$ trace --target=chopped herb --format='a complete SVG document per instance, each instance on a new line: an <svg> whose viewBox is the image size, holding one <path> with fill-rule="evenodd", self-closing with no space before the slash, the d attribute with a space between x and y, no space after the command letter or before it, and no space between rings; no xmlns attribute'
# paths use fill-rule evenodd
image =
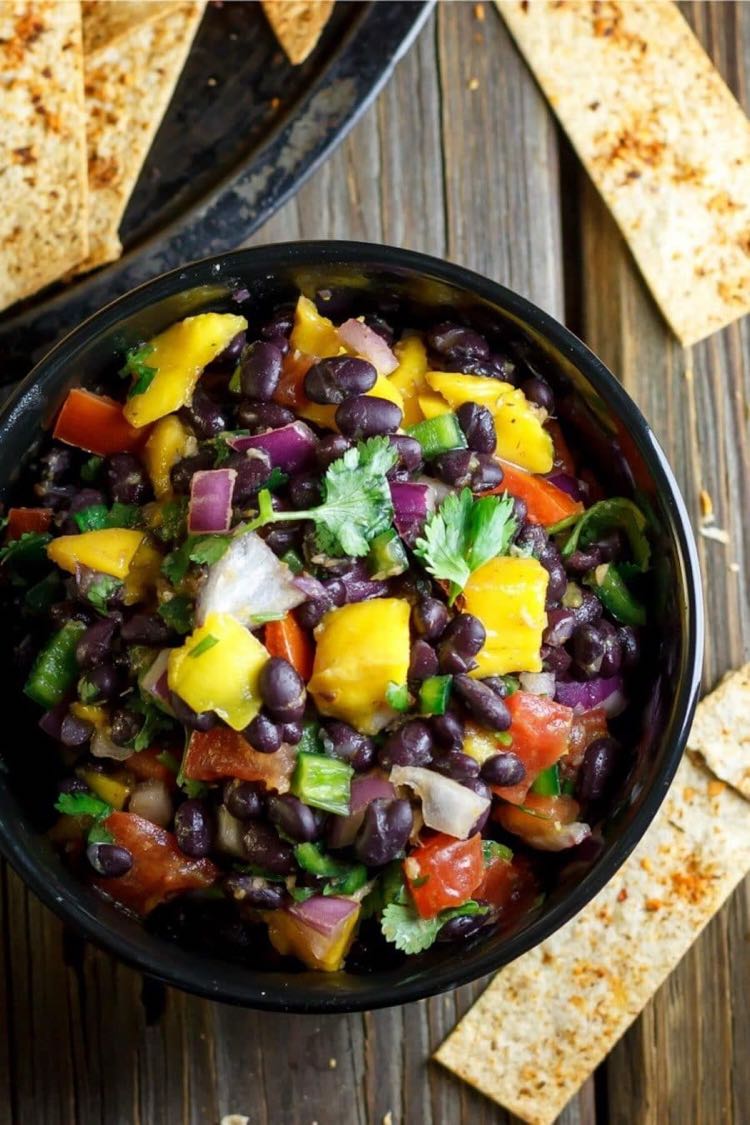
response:
<svg viewBox="0 0 750 1125"><path fill-rule="evenodd" d="M153 345L149 343L144 343L128 350L126 354L125 363L120 372L121 377L132 377L134 381L128 393L128 398L144 393L151 384L156 374L157 368L147 365L146 360L154 351Z"/></svg>
<svg viewBox="0 0 750 1125"><path fill-rule="evenodd" d="M83 703L90 703L95 701L99 694L99 688L86 677L80 677L78 684L78 696Z"/></svg>
<svg viewBox="0 0 750 1125"><path fill-rule="evenodd" d="M180 768L180 763L173 753L165 750L156 755L156 760L176 775L179 774Z"/></svg>
<svg viewBox="0 0 750 1125"><path fill-rule="evenodd" d="M269 477L265 484L265 490L272 492L277 491L286 485L290 477L277 466L273 468Z"/></svg>
<svg viewBox="0 0 750 1125"><path fill-rule="evenodd" d="M189 656L196 659L211 649L219 643L219 639L211 634L207 634L196 646L190 649Z"/></svg>
<svg viewBox="0 0 750 1125"><path fill-rule="evenodd" d="M58 798L54 806L56 810L65 815L76 817L84 816L93 818L93 822L90 827L87 834L87 840L89 844L102 843L113 843L113 835L105 828L103 823L114 810L108 803L89 793L62 793Z"/></svg>
<svg viewBox="0 0 750 1125"><path fill-rule="evenodd" d="M384 937L401 951L408 954L414 954L424 951L434 943L442 926L453 918L486 914L490 908L471 900L461 906L445 910L432 918L421 918L412 906L390 903L382 910L381 927Z"/></svg>
<svg viewBox="0 0 750 1125"><path fill-rule="evenodd" d="M503 732L494 732L495 741L502 747L507 749L513 745L513 735L508 731Z"/></svg>
<svg viewBox="0 0 750 1125"><path fill-rule="evenodd" d="M387 685L385 693L386 700L389 706L394 710L401 713L408 711L411 705L412 701L406 684L397 685L396 683L391 681Z"/></svg>
<svg viewBox="0 0 750 1125"><path fill-rule="evenodd" d="M132 745L136 752L150 748L158 734L173 729L173 720L162 711L151 701L141 697L131 700L129 704L130 708L145 716L140 730L133 740Z"/></svg>
<svg viewBox="0 0 750 1125"><path fill-rule="evenodd" d="M507 493L502 496L487 496L476 500L469 489L465 488L458 494L451 494L445 499L437 512L431 516L425 527L424 537L417 540L414 550L416 555L422 559L428 572L436 578L451 582L451 603L455 600L473 572L493 558L506 553L517 525L513 512L514 500Z"/></svg>
<svg viewBox="0 0 750 1125"><path fill-rule="evenodd" d="M189 536L182 545L167 556L162 565L162 571L173 585L178 585L184 578L191 563L211 565L219 560L228 548L232 540L232 535L207 534L199 536Z"/></svg>
<svg viewBox="0 0 750 1125"><path fill-rule="evenodd" d="M73 519L81 532L95 530L121 528L132 528L136 526L140 518L140 511L139 506L115 502L110 509L101 504L92 505L73 514Z"/></svg>
<svg viewBox="0 0 750 1125"><path fill-rule="evenodd" d="M155 530L158 537L164 542L173 542L184 537L188 506L187 498L182 497L165 503L161 510L161 523Z"/></svg>
<svg viewBox="0 0 750 1125"><path fill-rule="evenodd" d="M263 613L250 615L250 624L254 627L258 627L273 621L283 620L286 616L286 613L271 612L267 613Z"/></svg>
<svg viewBox="0 0 750 1125"><path fill-rule="evenodd" d="M506 846L493 840L485 840L482 841L482 852L484 865L488 866L497 859L508 861L512 860L513 856L512 850Z"/></svg>
<svg viewBox="0 0 750 1125"><path fill-rule="evenodd" d="M46 548L52 537L48 532L25 532L19 538L11 540L0 549L0 564L14 566L40 562L46 558Z"/></svg>
<svg viewBox="0 0 750 1125"><path fill-rule="evenodd" d="M315 523L317 543L320 550L331 557L349 556L358 557L368 554L370 541L390 525L393 517L393 505L386 475L396 463L398 454L386 437L374 437L349 450L329 466L323 479L323 501L319 506L303 511L275 511L272 506L270 492L265 488L258 495L259 515L247 525L247 530L254 530L272 523L291 520L310 519Z"/></svg>
<svg viewBox="0 0 750 1125"><path fill-rule="evenodd" d="M120 581L112 576L102 574L91 583L86 591L86 597L99 613L107 614L107 602L118 592L122 585Z"/></svg>
<svg viewBox="0 0 750 1125"><path fill-rule="evenodd" d="M430 875L426 873L426 875L421 876L414 880L411 880L411 886L417 889L425 885L429 881Z"/></svg>
<svg viewBox="0 0 750 1125"><path fill-rule="evenodd" d="M332 744L318 723L313 720L303 723L303 731L302 738L297 747L297 752L314 753L330 752Z"/></svg>
<svg viewBox="0 0 750 1125"><path fill-rule="evenodd" d="M82 480L87 483L91 483L96 480L101 470L104 459L100 456L90 456L81 468L80 473Z"/></svg>
<svg viewBox="0 0 750 1125"><path fill-rule="evenodd" d="M183 595L175 595L170 599L161 603L158 608L158 613L169 627L182 636L191 632L193 627L193 604L190 599Z"/></svg>
<svg viewBox="0 0 750 1125"><path fill-rule="evenodd" d="M314 896L316 892L313 888L305 887L295 887L290 888L289 892L292 898L296 902L304 902Z"/></svg>
<svg viewBox="0 0 750 1125"><path fill-rule="evenodd" d="M281 561L287 565L293 575L297 576L304 571L304 564L300 556L294 550L290 549L281 557Z"/></svg>

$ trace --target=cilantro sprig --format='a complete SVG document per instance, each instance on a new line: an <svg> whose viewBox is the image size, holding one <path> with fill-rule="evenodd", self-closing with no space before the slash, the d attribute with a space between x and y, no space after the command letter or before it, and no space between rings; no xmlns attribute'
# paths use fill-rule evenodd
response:
<svg viewBox="0 0 750 1125"><path fill-rule="evenodd" d="M102 843L113 843L113 838L111 834L104 826L104 822L113 811L112 807L106 802L90 793L61 793L54 807L59 812L72 817L90 816L93 820L87 834L87 840L89 844Z"/></svg>
<svg viewBox="0 0 750 1125"><path fill-rule="evenodd" d="M173 585L178 585L184 578L191 563L211 565L219 560L228 548L232 540L232 535L210 534L206 534L198 536L189 536L181 546L167 555L162 565L162 571Z"/></svg>
<svg viewBox="0 0 750 1125"><path fill-rule="evenodd" d="M445 910L431 918L421 918L412 906L392 902L384 907L381 918L381 929L384 937L401 951L407 954L416 954L424 951L434 943L442 926L453 918L464 916L474 916L486 914L490 908L473 900L469 900L461 906Z"/></svg>
<svg viewBox="0 0 750 1125"><path fill-rule="evenodd" d="M424 537L417 540L414 550L432 576L450 582L451 603L465 586L471 574L491 559L506 553L517 527L517 522L513 513L513 500L507 493L502 496L489 496L475 499L469 489L465 488L458 494L450 494L425 526Z"/></svg>
<svg viewBox="0 0 750 1125"><path fill-rule="evenodd" d="M132 348L127 351L124 364L120 372L121 377L132 377L134 381L128 393L128 398L145 393L151 384L156 374L157 368L148 365L146 361L155 349L151 343L143 343Z"/></svg>
<svg viewBox="0 0 750 1125"><path fill-rule="evenodd" d="M360 443L330 465L323 480L323 502L316 507L301 511L275 511L272 506L270 491L262 490L258 496L259 515L246 526L246 530L254 530L272 523L307 519L315 522L317 543L321 551L331 557L349 556L360 557L368 554L370 541L392 524L393 506L386 474L395 466L398 454L386 437L375 437Z"/></svg>

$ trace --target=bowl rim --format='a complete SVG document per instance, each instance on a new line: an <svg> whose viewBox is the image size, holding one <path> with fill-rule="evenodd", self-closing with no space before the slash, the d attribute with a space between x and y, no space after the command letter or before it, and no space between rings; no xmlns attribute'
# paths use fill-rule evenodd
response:
<svg viewBox="0 0 750 1125"><path fill-rule="evenodd" d="M205 957L161 939L165 952L147 950L112 929L81 900L66 895L64 885L51 882L24 845L24 832L18 830L19 820L0 817L0 849L20 877L51 910L88 939L154 979L203 997L258 1009L317 1014L371 1010L430 997L493 973L546 939L582 909L614 875L643 836L666 795L682 757L698 697L702 668L704 623L702 593L697 548L682 496L663 450L638 407L602 361L566 327L522 295L463 266L425 254L388 245L355 241L301 240L237 250L200 259L156 277L112 301L75 327L36 364L0 410L0 442L25 408L43 410L38 393L56 387L61 370L70 370L79 351L117 322L174 293L200 283L241 284L243 264L262 265L267 274L299 264L321 268L352 264L367 269L402 269L451 285L498 305L526 323L570 360L616 415L624 422L663 499L672 538L676 544L687 628L682 647L684 665L674 702L672 723L663 736L671 745L641 804L622 835L562 901L506 941L501 958L489 951L471 959L468 968L459 956L431 969L428 977L378 984L379 976L359 977L357 991L323 991L324 975L315 975L316 987L306 987L314 974L291 974L278 984L274 974L249 972L247 981L230 979L248 972L244 964ZM16 800L3 791L3 802Z"/></svg>

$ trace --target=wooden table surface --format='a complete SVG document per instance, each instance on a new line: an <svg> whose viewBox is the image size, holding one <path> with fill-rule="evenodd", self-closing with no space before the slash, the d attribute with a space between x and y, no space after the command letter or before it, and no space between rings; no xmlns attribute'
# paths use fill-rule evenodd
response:
<svg viewBox="0 0 750 1125"><path fill-rule="evenodd" d="M568 324L600 354L638 402L667 450L697 526L699 489L708 489L730 545L699 539L709 624L704 686L749 657L750 614L745 573L750 561L749 323L736 325L690 351L680 348L661 319L609 216L574 158L493 7L443 2L384 92L335 154L253 241L258 244L291 238L355 238L406 246L458 261L521 292ZM103 954L64 937L62 926L7 870L0 877L0 1013L0 1125L97 1125L215 1125L229 1112L246 1114L253 1125L486 1125L510 1120L502 1110L429 1061L430 1054L482 989L482 981L431 1001L364 1015L308 1017L253 1013L163 990ZM750 895L746 884L713 922L613 1053L560 1118L565 1123L709 1125L750 1120ZM750 4L687 3L682 10L746 111L750 94Z"/></svg>

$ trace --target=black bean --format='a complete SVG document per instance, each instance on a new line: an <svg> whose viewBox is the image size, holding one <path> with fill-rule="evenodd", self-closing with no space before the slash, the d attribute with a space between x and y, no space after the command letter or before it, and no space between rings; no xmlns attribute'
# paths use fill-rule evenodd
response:
<svg viewBox="0 0 750 1125"><path fill-rule="evenodd" d="M235 902L255 909L272 910L280 908L284 902L286 893L284 885L270 883L261 877L241 874L232 874L225 877L221 884L225 894Z"/></svg>
<svg viewBox="0 0 750 1125"><path fill-rule="evenodd" d="M122 678L116 666L110 663L103 663L88 671L85 678L87 684L91 686L92 692L88 700L91 702L114 699L123 689Z"/></svg>
<svg viewBox="0 0 750 1125"><path fill-rule="evenodd" d="M576 787L576 797L583 803L599 800L604 796L612 781L619 752L618 744L611 738L606 737L595 740L587 748L578 775Z"/></svg>
<svg viewBox="0 0 750 1125"><path fill-rule="evenodd" d="M314 299L317 310L323 316L330 318L339 323L348 318L350 314L355 296L352 290L341 287L325 287L316 291Z"/></svg>
<svg viewBox="0 0 750 1125"><path fill-rule="evenodd" d="M237 474L234 485L233 494L233 503L239 506L250 502L267 482L272 472L269 456L263 451L251 449L244 453L232 453L226 462L226 467L235 470Z"/></svg>
<svg viewBox="0 0 750 1125"><path fill-rule="evenodd" d="M237 410L238 423L243 427L255 432L261 432L266 430L279 428L292 423L296 420L295 414L290 410L276 403L270 402L262 402L252 399L247 399L242 401Z"/></svg>
<svg viewBox="0 0 750 1125"><path fill-rule="evenodd" d="M462 613L456 615L444 631L438 649L440 668L445 673L463 673L470 670L476 666L476 662L473 658L481 649L486 639L486 632L481 621L473 615Z"/></svg>
<svg viewBox="0 0 750 1125"><path fill-rule="evenodd" d="M64 746L73 748L81 746L88 742L94 730L93 724L87 720L81 719L69 713L62 720L60 731L60 741Z"/></svg>
<svg viewBox="0 0 750 1125"><path fill-rule="evenodd" d="M548 609L558 604L563 596L567 587L567 576L564 568L561 562L557 562L551 561L548 566L545 560L539 560L548 572L548 583L545 604Z"/></svg>
<svg viewBox="0 0 750 1125"><path fill-rule="evenodd" d="M554 647L542 645L540 652L543 663L543 667L544 671L551 672L558 676L565 674L569 669L572 663L572 657L568 651L562 647Z"/></svg>
<svg viewBox="0 0 750 1125"><path fill-rule="evenodd" d="M455 710L448 710L444 715L430 717L429 724L435 740L442 748L461 748L463 744L464 732L464 721L461 715Z"/></svg>
<svg viewBox="0 0 750 1125"><path fill-rule="evenodd" d="M280 558L290 550L299 548L302 532L301 525L295 521L287 523L260 529L259 533L269 548Z"/></svg>
<svg viewBox="0 0 750 1125"><path fill-rule="evenodd" d="M128 504L142 504L148 500L151 492L150 486L146 472L137 457L129 453L117 453L108 458L106 474L111 496L113 501Z"/></svg>
<svg viewBox="0 0 750 1125"><path fill-rule="evenodd" d="M490 911L486 913L473 915L460 915L450 919L441 926L435 940L442 943L465 941L477 934L480 930L494 921Z"/></svg>
<svg viewBox="0 0 750 1125"><path fill-rule="evenodd" d="M360 395L349 399L338 406L335 417L336 425L345 436L358 439L395 432L401 424L402 412L398 406L389 400L373 396Z"/></svg>
<svg viewBox="0 0 750 1125"><path fill-rule="evenodd" d="M196 712L175 693L170 691L170 704L177 720L190 729L205 731L215 726L218 721L214 711Z"/></svg>
<svg viewBox="0 0 750 1125"><path fill-rule="evenodd" d="M594 545L584 550L575 550L565 561L566 569L570 572L578 574L585 573L596 568L604 561L601 549L598 546Z"/></svg>
<svg viewBox="0 0 750 1125"><path fill-rule="evenodd" d="M526 502L519 497L513 497L513 514L519 528L523 524L527 517L528 509Z"/></svg>
<svg viewBox="0 0 750 1125"><path fill-rule="evenodd" d="M382 866L397 858L405 850L413 825L413 813L408 801L401 799L392 800L379 798L371 802L367 807L363 821L355 841L354 848L357 858L367 866Z"/></svg>
<svg viewBox="0 0 750 1125"><path fill-rule="evenodd" d="M60 794L89 793L89 789L85 782L76 776L71 776L63 779L59 782L58 789Z"/></svg>
<svg viewBox="0 0 750 1125"><path fill-rule="evenodd" d="M271 657L261 669L259 680L259 690L265 706L273 719L282 723L299 721L304 713L306 698L306 689L303 681L293 666L283 658Z"/></svg>
<svg viewBox="0 0 750 1125"><path fill-rule="evenodd" d="M332 604L326 596L321 598L309 599L299 607L295 612L299 623L303 628L312 629L317 626L328 611L332 608Z"/></svg>
<svg viewBox="0 0 750 1125"><path fill-rule="evenodd" d="M282 353L273 343L266 341L256 341L245 350L240 361L240 384L243 395L258 401L267 402L271 399L279 384L282 367Z"/></svg>
<svg viewBox="0 0 750 1125"><path fill-rule="evenodd" d="M397 450L399 458L397 467L405 470L408 475L419 470L423 463L422 448L418 440L403 434L390 434L389 439L392 446Z"/></svg>
<svg viewBox="0 0 750 1125"><path fill-rule="evenodd" d="M143 726L144 716L126 708L116 708L112 715L110 737L115 744L124 746L131 742L138 734Z"/></svg>
<svg viewBox="0 0 750 1125"><path fill-rule="evenodd" d="M199 386L194 391L190 404L180 411L191 425L197 437L201 439L209 439L228 429L228 422L221 406Z"/></svg>
<svg viewBox="0 0 750 1125"><path fill-rule="evenodd" d="M245 738L255 750L261 753L275 753L280 748L282 740L279 728L266 714L260 711L245 729L243 733Z"/></svg>
<svg viewBox="0 0 750 1125"><path fill-rule="evenodd" d="M95 843L88 846L86 850L86 855L91 867L102 877L119 877L125 874L131 869L133 862L133 857L127 849L114 844L102 843Z"/></svg>
<svg viewBox="0 0 750 1125"><path fill-rule="evenodd" d="M497 731L505 731L511 726L511 717L505 702L496 695L487 685L464 674L459 674L454 677L453 685L456 692L477 720L484 726Z"/></svg>
<svg viewBox="0 0 750 1125"><path fill-rule="evenodd" d="M586 624L577 629L573 639L573 658L577 668L586 679L592 679L599 676L605 651L604 639L597 624Z"/></svg>
<svg viewBox="0 0 750 1125"><path fill-rule="evenodd" d="M480 767L474 758L457 749L452 749L445 753L440 755L434 759L431 768L436 771L459 782L463 782L468 779L478 777L480 773Z"/></svg>
<svg viewBox="0 0 750 1125"><path fill-rule="evenodd" d="M281 795L271 793L267 800L268 818L284 835L302 843L318 839L322 833L325 825L325 814L306 805L296 797L288 793Z"/></svg>
<svg viewBox="0 0 750 1125"><path fill-rule="evenodd" d="M268 825L260 821L250 821L244 832L243 841L247 859L250 864L270 873L284 876L292 874L297 869L293 848L289 843L280 839L276 831Z"/></svg>
<svg viewBox="0 0 750 1125"><path fill-rule="evenodd" d="M170 480L174 492L181 495L189 493L192 479L195 472L207 470L213 468L214 456L212 450L204 449L195 454L180 460L173 466L170 472Z"/></svg>
<svg viewBox="0 0 750 1125"><path fill-rule="evenodd" d="M518 381L513 364L504 356L494 353L486 358L456 355L445 359L441 365L444 371L458 372L496 379L516 385Z"/></svg>
<svg viewBox="0 0 750 1125"><path fill-rule="evenodd" d="M327 722L321 730L322 741L327 753L348 763L358 772L363 772L371 768L375 759L375 747L372 739L344 722L334 720Z"/></svg>
<svg viewBox="0 0 750 1125"><path fill-rule="evenodd" d="M496 432L493 416L487 408L474 402L462 403L456 412L459 423L467 441L468 448L477 453L490 454L494 452L496 445Z"/></svg>
<svg viewBox="0 0 750 1125"><path fill-rule="evenodd" d="M482 678L481 682L491 689L500 699L505 699L509 693L508 685L502 676L491 676Z"/></svg>
<svg viewBox="0 0 750 1125"><path fill-rule="evenodd" d="M432 464L436 476L450 486L457 488L467 487L471 484L479 463L476 455L469 450L457 449L443 454L435 458Z"/></svg>
<svg viewBox="0 0 750 1125"><path fill-rule="evenodd" d="M339 405L356 396L364 395L375 385L377 374L375 367L364 359L348 356L339 356L321 360L310 368L304 379L304 389L307 396L312 402L328 405Z"/></svg>
<svg viewBox="0 0 750 1125"><path fill-rule="evenodd" d="M293 328L294 324L295 311L293 306L290 306L276 310L273 316L261 330L261 336L267 339L277 336L288 338Z"/></svg>
<svg viewBox="0 0 750 1125"><path fill-rule="evenodd" d="M338 434L331 434L323 437L318 444L316 452L316 459L319 470L324 471L335 461L341 458L346 451L350 448L352 443L342 435Z"/></svg>
<svg viewBox="0 0 750 1125"><path fill-rule="evenodd" d="M408 680L422 681L437 674L439 666L436 652L425 640L417 639L412 646L408 673Z"/></svg>
<svg viewBox="0 0 750 1125"><path fill-rule="evenodd" d="M213 834L213 823L210 811L205 803L199 799L190 799L183 802L177 810L174 819L174 830L178 846L185 854L194 858L202 858L206 856L211 848Z"/></svg>
<svg viewBox="0 0 750 1125"><path fill-rule="evenodd" d="M550 610L548 614L548 624L543 634L543 643L550 646L557 647L564 645L571 639L576 626L574 611L564 608Z"/></svg>
<svg viewBox="0 0 750 1125"><path fill-rule="evenodd" d="M288 485L289 498L294 508L304 510L314 507L319 504L322 498L322 487L320 477L313 473L299 473L291 478Z"/></svg>
<svg viewBox="0 0 750 1125"><path fill-rule="evenodd" d="M59 446L54 446L40 458L41 474L42 480L58 482L73 471L73 455L70 449Z"/></svg>
<svg viewBox="0 0 750 1125"><path fill-rule="evenodd" d="M483 336L471 329L449 322L444 322L429 330L426 337L429 348L440 355L452 358L485 358L489 355L490 351L487 341Z"/></svg>
<svg viewBox="0 0 750 1125"><path fill-rule="evenodd" d="M550 414L554 413L555 404L553 391L547 382L536 376L532 376L521 384L521 389L526 398L530 401L541 407Z"/></svg>
<svg viewBox="0 0 750 1125"><path fill-rule="evenodd" d="M602 617L597 626L604 645L604 651L600 668L600 675L604 677L610 677L619 672L622 664L622 650L618 631L612 623Z"/></svg>
<svg viewBox="0 0 750 1125"><path fill-rule="evenodd" d="M548 546L550 546L549 539L543 527L534 523L524 523L520 529L516 539L517 545L530 553L538 559Z"/></svg>
<svg viewBox="0 0 750 1125"><path fill-rule="evenodd" d="M472 491L479 492L495 489L501 484L504 476L503 470L497 461L492 456L484 454L477 454L477 465L472 475L471 484Z"/></svg>
<svg viewBox="0 0 750 1125"><path fill-rule="evenodd" d="M448 623L449 615L447 607L439 599L428 597L420 599L413 607L411 617L412 625L416 632L424 639L428 641L435 641L442 635Z"/></svg>
<svg viewBox="0 0 750 1125"><path fill-rule="evenodd" d="M395 337L395 331L387 321L377 314L366 314L364 318L366 324L375 332L390 346L392 345Z"/></svg>
<svg viewBox="0 0 750 1125"><path fill-rule="evenodd" d="M485 760L481 768L481 778L489 784L504 787L517 785L524 781L526 774L526 767L520 758L514 752L500 752Z"/></svg>
<svg viewBox="0 0 750 1125"><path fill-rule="evenodd" d="M223 803L231 815L240 820L257 819L265 814L265 790L261 783L234 779L225 783L223 791Z"/></svg>
<svg viewBox="0 0 750 1125"><path fill-rule="evenodd" d="M163 619L156 613L137 613L124 623L121 629L121 636L124 641L129 644L152 646L161 646L167 644L172 635L169 627Z"/></svg>
<svg viewBox="0 0 750 1125"><path fill-rule="evenodd" d="M628 670L634 667L638 663L640 654L640 644L637 631L632 626L621 626L618 630L618 635L621 647L623 668Z"/></svg>
<svg viewBox="0 0 750 1125"><path fill-rule="evenodd" d="M281 723L279 727L282 741L282 743L292 746L296 745L301 741L303 734L303 725L301 721Z"/></svg>
<svg viewBox="0 0 750 1125"><path fill-rule="evenodd" d="M402 727L388 735L385 741L378 752L378 762L384 768L389 769L392 765L411 766L426 766L432 759L432 736L429 726L422 719L408 720Z"/></svg>
<svg viewBox="0 0 750 1125"><path fill-rule="evenodd" d="M572 611L574 615L576 627L586 624L592 624L601 618L602 614L602 604L593 592L588 589L580 590L581 600L579 605L572 607Z"/></svg>
<svg viewBox="0 0 750 1125"><path fill-rule="evenodd" d="M218 368L231 368L238 360L246 344L246 333L240 330L230 341L224 349L212 362L211 366Z"/></svg>
<svg viewBox="0 0 750 1125"><path fill-rule="evenodd" d="M111 650L117 623L113 618L100 618L87 628L78 641L76 648L76 661L83 670L96 666L107 658Z"/></svg>

